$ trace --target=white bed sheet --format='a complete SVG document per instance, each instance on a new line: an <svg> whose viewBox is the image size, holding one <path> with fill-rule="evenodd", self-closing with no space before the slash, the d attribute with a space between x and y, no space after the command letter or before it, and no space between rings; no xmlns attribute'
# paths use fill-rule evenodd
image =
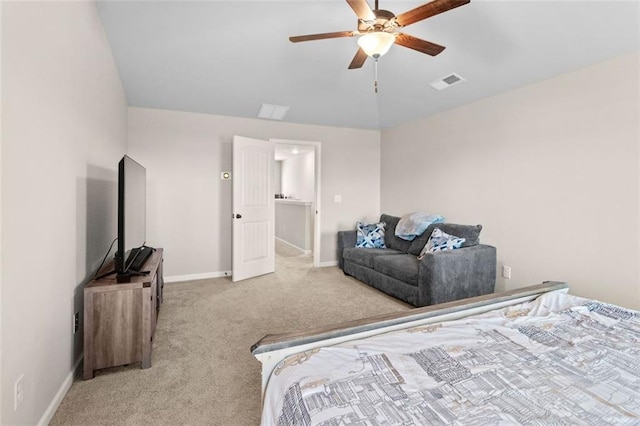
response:
<svg viewBox="0 0 640 426"><path fill-rule="evenodd" d="M533 301L462 319L406 329L291 356L277 366L269 380L265 395L262 425L410 425L445 424L476 425L499 424L640 424L640 316L638 312L565 294L560 291L545 294Z"/></svg>

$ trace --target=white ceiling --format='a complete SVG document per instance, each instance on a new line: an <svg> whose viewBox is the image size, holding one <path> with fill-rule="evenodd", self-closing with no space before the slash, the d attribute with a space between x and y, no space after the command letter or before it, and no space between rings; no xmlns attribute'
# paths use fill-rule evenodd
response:
<svg viewBox="0 0 640 426"><path fill-rule="evenodd" d="M370 58L360 70L347 70L348 66L357 49L357 38L344 38L295 43L288 42L288 36L327 32L354 30L357 24L353 11L344 0L248 1L120 1L99 1L99 9L130 105L135 106L255 118L261 103L291 106L284 121L299 123L374 129L390 127L560 74L640 48L640 1L490 1L474 0L469 4L406 27L403 32L446 46L446 50L435 58L397 45L380 60L378 68L379 94L373 92L374 66ZM453 73L460 74L467 81L440 92L433 90L427 83ZM380 8L399 14L425 2L380 0Z"/></svg>

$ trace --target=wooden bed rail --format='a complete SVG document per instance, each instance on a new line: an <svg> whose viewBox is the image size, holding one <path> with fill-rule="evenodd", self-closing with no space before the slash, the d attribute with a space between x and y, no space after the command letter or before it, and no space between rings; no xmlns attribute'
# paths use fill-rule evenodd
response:
<svg viewBox="0 0 640 426"><path fill-rule="evenodd" d="M267 335L261 339L251 347L252 354L262 363L262 395L263 399L269 377L277 365L289 356L320 347L324 347L410 327L445 321L454 320L500 308L530 301L547 292L562 290L567 293L569 287L567 283L547 281L540 284L500 293L495 293L441 304L418 308L403 312L381 315L359 320L345 322L330 326L301 332Z"/></svg>

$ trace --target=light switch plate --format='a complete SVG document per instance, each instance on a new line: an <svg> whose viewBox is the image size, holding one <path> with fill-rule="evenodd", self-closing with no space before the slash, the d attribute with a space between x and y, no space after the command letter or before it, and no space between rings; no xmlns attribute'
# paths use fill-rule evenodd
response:
<svg viewBox="0 0 640 426"><path fill-rule="evenodd" d="M17 411L20 406L24 400L24 374L21 374L14 384L14 411Z"/></svg>

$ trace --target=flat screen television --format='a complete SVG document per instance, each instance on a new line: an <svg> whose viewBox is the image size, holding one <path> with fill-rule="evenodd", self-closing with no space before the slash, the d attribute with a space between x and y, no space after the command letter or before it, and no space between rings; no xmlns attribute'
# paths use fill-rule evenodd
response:
<svg viewBox="0 0 640 426"><path fill-rule="evenodd" d="M129 255L132 251L136 252L145 245L146 239L146 169L130 157L125 155L119 163L118 194L118 242L115 257L115 272L119 275L124 275L128 273L129 269L136 257Z"/></svg>

